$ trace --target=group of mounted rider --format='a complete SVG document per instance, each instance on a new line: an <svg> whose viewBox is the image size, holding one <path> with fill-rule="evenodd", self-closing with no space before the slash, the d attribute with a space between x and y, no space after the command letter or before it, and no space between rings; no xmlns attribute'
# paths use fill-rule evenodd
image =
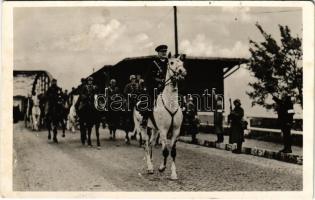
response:
<svg viewBox="0 0 315 200"><path fill-rule="evenodd" d="M160 139L164 159L159 169L162 173L166 167L166 160L169 154L169 149L173 161L171 167L172 170L171 179L177 179L175 164L176 150L176 144L180 131L183 119L183 111L178 101L178 83L185 78L186 71L183 65L182 57L179 54L174 57L167 53L167 45L159 45L155 50L158 54L151 62L143 79L138 75L131 75L129 83L121 91L117 86L115 79L111 79L109 86L105 88L107 97L103 104L108 104L123 96L124 107L129 109L122 109L122 111L117 111L109 107L109 110L104 111L97 109L98 105L97 97L101 92L93 82L93 78L89 77L83 81L77 90L72 92L68 96L57 84L57 80L53 79L51 85L41 99L44 108L42 109L45 122L49 132L48 138L51 139L50 131L53 130L53 141L58 144L57 135L57 128L61 126L64 132L66 126L66 122L73 118L79 121L81 137L81 143L92 147L91 136L92 129L94 126L97 139L97 147L100 148L99 131L100 124L106 119L112 138L115 139L115 131L119 125L126 133L126 142L129 143L129 139L128 132L132 131L139 134L145 140L145 155L149 173L153 173L152 156L152 148L158 136ZM146 102L139 100L139 98L128 98L131 96L139 97L140 94L146 97ZM170 138L170 144L165 143Z"/></svg>

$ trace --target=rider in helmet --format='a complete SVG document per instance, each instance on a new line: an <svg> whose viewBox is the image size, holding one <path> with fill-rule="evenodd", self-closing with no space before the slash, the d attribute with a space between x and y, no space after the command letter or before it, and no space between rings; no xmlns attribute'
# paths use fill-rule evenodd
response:
<svg viewBox="0 0 315 200"><path fill-rule="evenodd" d="M136 94L138 89L138 84L136 82L136 76L134 75L130 75L130 79L129 77L130 82L125 86L124 90L124 94L126 97L131 94Z"/></svg>
<svg viewBox="0 0 315 200"><path fill-rule="evenodd" d="M148 95L149 99L148 108L140 113L143 115L143 119L141 125L146 127L148 118L152 115L153 111L155 98L156 98L158 94L162 91L164 87L164 83L166 74L168 61L167 54L167 49L168 49L167 45L160 45L154 49L157 53L157 57L149 64L148 70L145 77L145 84L147 91L146 91ZM156 95L154 95L154 92L156 92Z"/></svg>
<svg viewBox="0 0 315 200"><path fill-rule="evenodd" d="M76 110L79 110L81 105L85 103L87 103L91 104L91 102L94 102L94 96L97 94L98 90L97 86L93 84L93 79L92 77L88 77L86 80L86 83L81 87L79 92L80 94L75 106Z"/></svg>
<svg viewBox="0 0 315 200"><path fill-rule="evenodd" d="M108 92L108 96L110 97L114 95L119 93L119 88L118 88L116 83L117 83L115 79L111 79L109 85L109 87L107 87Z"/></svg>
<svg viewBox="0 0 315 200"><path fill-rule="evenodd" d="M62 90L57 84L57 80L55 79L53 79L51 83L51 85L48 89L46 94L47 96L48 101L50 105L57 102L58 100L58 95L62 94Z"/></svg>

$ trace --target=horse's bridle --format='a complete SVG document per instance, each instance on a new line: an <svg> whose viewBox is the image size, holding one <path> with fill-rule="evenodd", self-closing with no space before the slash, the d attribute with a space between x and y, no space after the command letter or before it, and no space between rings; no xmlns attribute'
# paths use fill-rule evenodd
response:
<svg viewBox="0 0 315 200"><path fill-rule="evenodd" d="M167 70L173 72L172 76L171 76L166 80L164 82L164 87L171 83L174 79L177 79L175 78L178 74L178 72L177 72L171 68L169 63L167 63Z"/></svg>

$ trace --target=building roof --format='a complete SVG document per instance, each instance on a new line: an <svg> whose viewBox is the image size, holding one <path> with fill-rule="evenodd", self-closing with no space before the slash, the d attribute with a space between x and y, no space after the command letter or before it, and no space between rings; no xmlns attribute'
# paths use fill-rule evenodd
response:
<svg viewBox="0 0 315 200"><path fill-rule="evenodd" d="M229 76L239 69L239 65L244 64L248 62L248 59L244 58L223 57L212 57L192 56L186 56L185 59L188 62L200 62L207 63L209 67L212 65L217 67L221 67L225 70L224 71L223 77L225 78ZM132 57L126 58L116 64L115 66L120 65L126 62L131 62L135 61L144 60L142 61L150 60L156 57L156 55L147 55L149 56ZM233 67L238 66L235 68Z"/></svg>
<svg viewBox="0 0 315 200"><path fill-rule="evenodd" d="M148 55L146 56L132 57L128 57L120 61L114 65L106 65L100 69L90 75L94 78L96 84L101 85L106 85L109 81L109 73L111 77L118 77L119 75L122 85L128 78L130 73L134 73L138 74L143 71L145 66L147 66L147 63L157 56L155 55ZM221 68L223 69L223 73L224 74L220 73L220 77L222 77L222 81L226 77L234 73L238 68L237 66L248 62L248 59L244 58L238 58L216 57L205 57L189 56L185 56L185 67L187 67L194 71L201 70L207 73L209 72L214 73ZM208 69L203 70L204 66ZM133 68L129 68L130 65Z"/></svg>
<svg viewBox="0 0 315 200"><path fill-rule="evenodd" d="M26 76L30 76L37 75L43 73L47 74L51 79L52 77L52 76L48 71L42 70L13 70L13 74L14 78L16 76L22 75Z"/></svg>

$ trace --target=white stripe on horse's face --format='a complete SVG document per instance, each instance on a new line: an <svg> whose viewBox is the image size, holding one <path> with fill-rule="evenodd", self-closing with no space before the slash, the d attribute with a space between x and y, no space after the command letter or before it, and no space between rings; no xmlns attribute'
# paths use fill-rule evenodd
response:
<svg viewBox="0 0 315 200"><path fill-rule="evenodd" d="M177 58L170 58L169 61L169 66L171 73L170 75L176 79L177 80L185 79L183 78L185 77L187 73L185 68L184 67L183 62L179 57Z"/></svg>

